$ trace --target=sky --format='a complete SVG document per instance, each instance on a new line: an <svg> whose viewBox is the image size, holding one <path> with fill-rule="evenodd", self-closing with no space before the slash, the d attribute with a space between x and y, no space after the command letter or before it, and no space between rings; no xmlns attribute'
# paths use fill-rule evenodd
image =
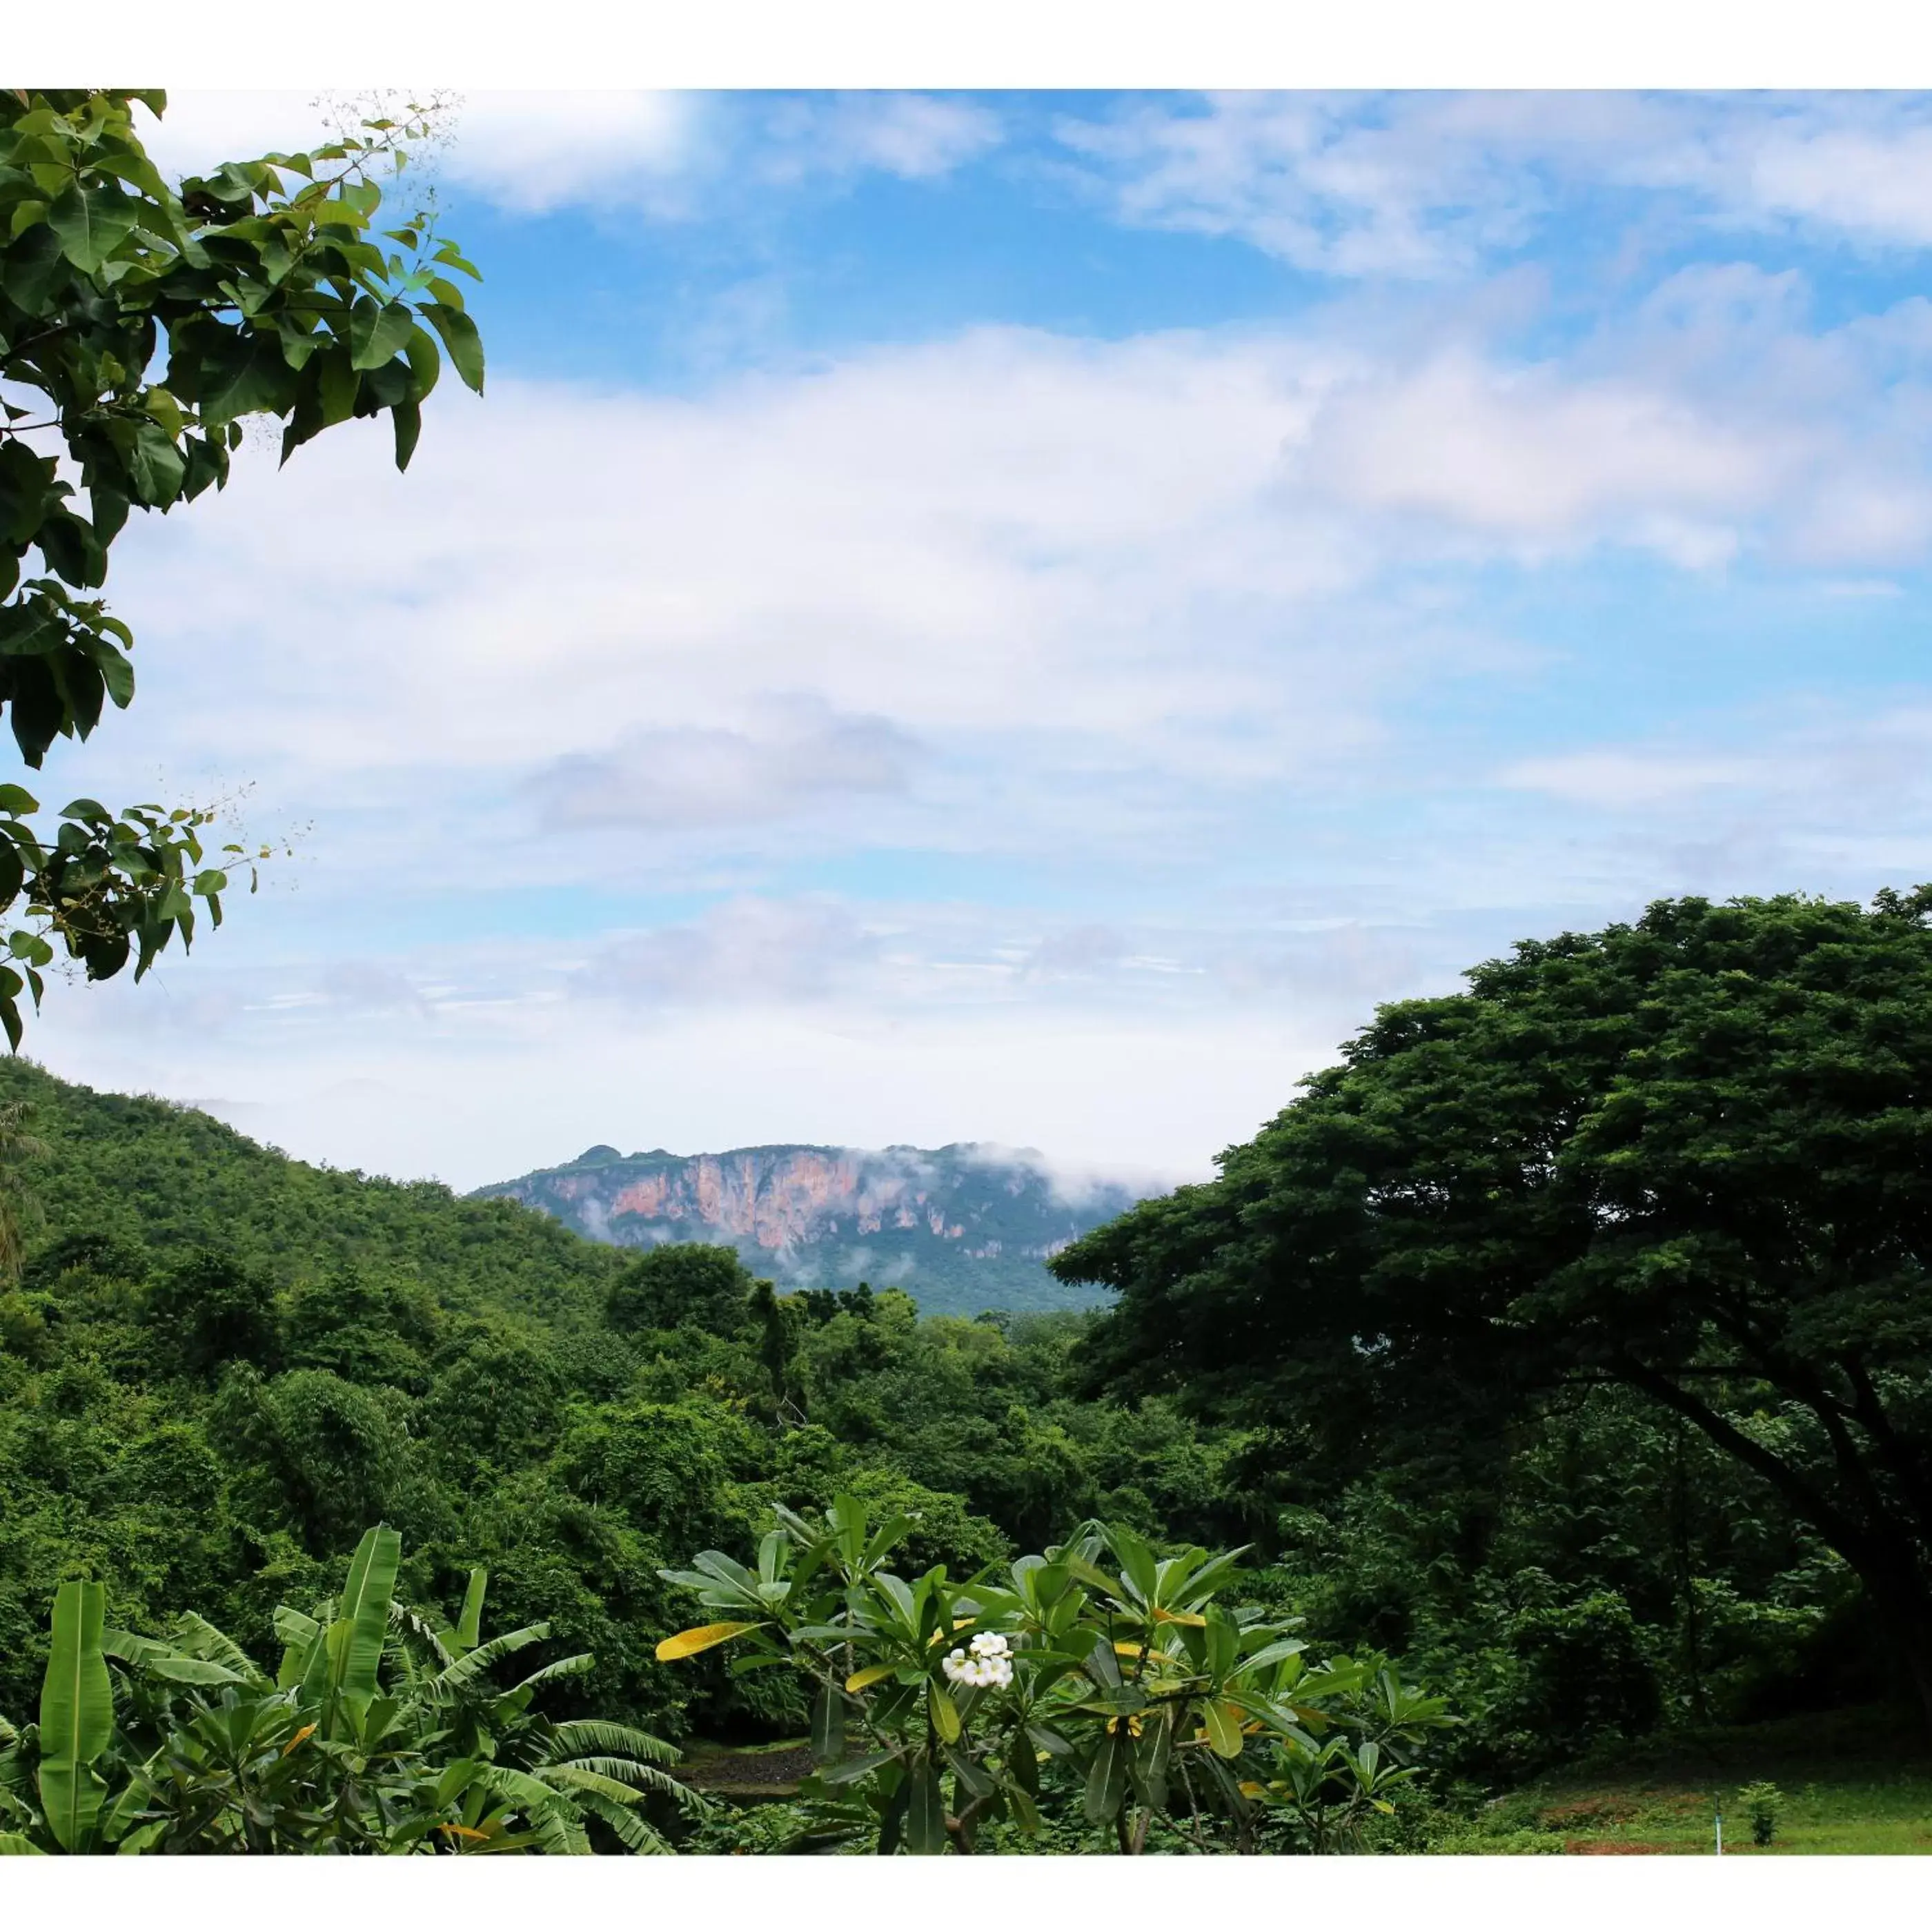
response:
<svg viewBox="0 0 1932 1932"><path fill-rule="evenodd" d="M226 802L244 835L287 847L222 928L135 985L54 986L27 1050L63 1076L191 1102L306 1160L473 1187L604 1143L694 1152L766 1142L1031 1146L1067 1173L1194 1178L1282 1108L1382 1000L1441 992L1517 939L1630 918L1660 896L1803 892L1858 898L1931 877L1932 95L1672 94L473 93L420 175L484 281L472 300L490 359L485 398L442 385L408 475L394 474L386 428L338 428L280 470L252 443L224 494L129 527L108 590L138 638L136 706L50 758L39 793ZM176 172L319 138L327 111L304 94L175 93L150 146Z"/></svg>

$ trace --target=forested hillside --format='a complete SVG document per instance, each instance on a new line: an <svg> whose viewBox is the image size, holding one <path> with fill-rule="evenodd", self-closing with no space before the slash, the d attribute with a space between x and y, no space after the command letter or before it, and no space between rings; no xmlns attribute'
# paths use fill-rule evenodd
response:
<svg viewBox="0 0 1932 1932"><path fill-rule="evenodd" d="M38 1149L16 1156L8 1192L22 1218L26 1261L20 1288L0 1294L0 1714L27 1709L37 1694L52 1586L70 1574L106 1580L112 1619L144 1628L190 1604L259 1645L281 1597L326 1588L364 1527L384 1519L406 1532L410 1587L425 1598L458 1595L469 1564L489 1563L500 1621L553 1620L556 1652L594 1649L598 1667L576 1689L584 1706L684 1729L693 1707L714 1728L780 1721L759 1681L667 1672L650 1653L686 1606L656 1573L699 1547L756 1539L774 1502L817 1505L836 1487L920 1513L914 1556L973 1567L1091 1513L1117 1514L1153 1530L1240 1513L1221 1485L1222 1452L1156 1404L1138 1411L1080 1403L1064 1392L1063 1366L1079 1319L923 1320L900 1294L789 1298L757 1313L750 1277L716 1250L730 1274L723 1306L643 1305L634 1288L639 1259L583 1240L532 1209L313 1168L284 1158L192 1110L69 1086L22 1060L0 1064L0 1091Z"/></svg>
<svg viewBox="0 0 1932 1932"><path fill-rule="evenodd" d="M555 1687L559 1706L718 1738L796 1736L807 1714L782 1672L734 1676L716 1656L668 1668L654 1646L700 1616L688 1592L659 1576L701 1550L754 1550L776 1506L818 1508L840 1490L917 1518L905 1560L966 1573L1097 1516L1161 1538L1255 1545L1250 1588L1322 1645L1385 1648L1466 1720L1434 1752L1441 1775L1496 1787L1607 1738L1887 1692L1887 1669L1846 1566L1777 1509L1748 1474L1622 1390L1597 1386L1452 1438L1383 1408L1343 1440L1282 1417L1192 1416L1186 1390L1129 1399L1091 1392L1110 1358L1089 1359L1089 1316L924 1317L898 1293L772 1294L718 1248L666 1246L642 1257L583 1240L533 1210L305 1167L188 1109L74 1088L20 1061L0 1066L0 1096L31 1111L12 1128L8 1196L25 1217L21 1286L0 1296L0 1714L32 1708L56 1581L85 1574L106 1583L110 1622L148 1630L190 1605L267 1654L273 1606L334 1588L361 1531L381 1519L404 1532L406 1595L453 1611L471 1564L488 1564L496 1624L550 1619L550 1655L594 1651L596 1671Z"/></svg>

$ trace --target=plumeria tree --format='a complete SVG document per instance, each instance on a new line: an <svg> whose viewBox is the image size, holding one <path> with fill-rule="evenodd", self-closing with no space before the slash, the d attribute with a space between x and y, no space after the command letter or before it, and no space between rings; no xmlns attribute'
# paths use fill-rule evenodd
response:
<svg viewBox="0 0 1932 1932"><path fill-rule="evenodd" d="M1125 1854L1140 1853L1162 1820L1200 1851L1341 1845L1417 1774L1416 1750L1427 1732L1450 1721L1442 1702L1409 1687L1380 1658L1311 1666L1291 1622L1225 1599L1239 1581L1241 1550L1157 1550L1126 1527L1088 1522L1047 1552L956 1583L942 1564L908 1579L888 1566L913 1523L903 1515L873 1525L862 1504L842 1496L816 1519L781 1508L751 1568L718 1551L702 1552L689 1570L663 1572L724 1616L665 1639L657 1653L666 1662L736 1644L735 1672L790 1667L810 1682L815 1772L801 1790L817 1835L866 1839L879 1852L974 1852L988 1826L1008 1821L1023 1834L1037 1833L1064 1794Z"/></svg>

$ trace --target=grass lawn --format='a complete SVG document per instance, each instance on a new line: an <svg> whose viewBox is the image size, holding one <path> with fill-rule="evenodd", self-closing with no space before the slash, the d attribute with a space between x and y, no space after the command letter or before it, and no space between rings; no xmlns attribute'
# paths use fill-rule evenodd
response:
<svg viewBox="0 0 1932 1932"><path fill-rule="evenodd" d="M1871 1708L1685 1735L1603 1754L1486 1806L1474 1831L1442 1849L1467 1853L1562 1850L1574 1854L1713 1854L1714 1810L1722 1799L1726 1856L1932 1853L1932 1749L1910 1717ZM1752 1843L1750 1820L1735 1801L1741 1786L1758 1780L1773 1783L1783 1792L1773 1843L1762 1848Z"/></svg>

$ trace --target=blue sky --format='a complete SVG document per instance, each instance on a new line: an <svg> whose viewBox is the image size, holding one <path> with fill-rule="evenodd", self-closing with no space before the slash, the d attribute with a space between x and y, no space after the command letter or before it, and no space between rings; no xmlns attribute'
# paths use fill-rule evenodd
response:
<svg viewBox="0 0 1932 1932"><path fill-rule="evenodd" d="M59 762L55 788L235 800L249 833L294 842L219 938L146 986L56 992L32 1049L58 1072L194 1100L306 1157L473 1186L607 1140L626 1147L986 1140L1040 1147L1065 1168L1190 1175L1256 1127L1382 999L1440 989L1514 938L1630 916L1660 895L1800 890L1859 896L1931 875L1926 572L1932 524L1932 98L1879 94L916 94L469 95L431 168L445 227L482 266L489 394L439 392L409 476L394 477L382 436L335 431L279 474L255 451L227 494L124 540L110 590L140 637L139 710ZM317 111L297 94L177 94L154 145L178 169L311 137Z"/></svg>

